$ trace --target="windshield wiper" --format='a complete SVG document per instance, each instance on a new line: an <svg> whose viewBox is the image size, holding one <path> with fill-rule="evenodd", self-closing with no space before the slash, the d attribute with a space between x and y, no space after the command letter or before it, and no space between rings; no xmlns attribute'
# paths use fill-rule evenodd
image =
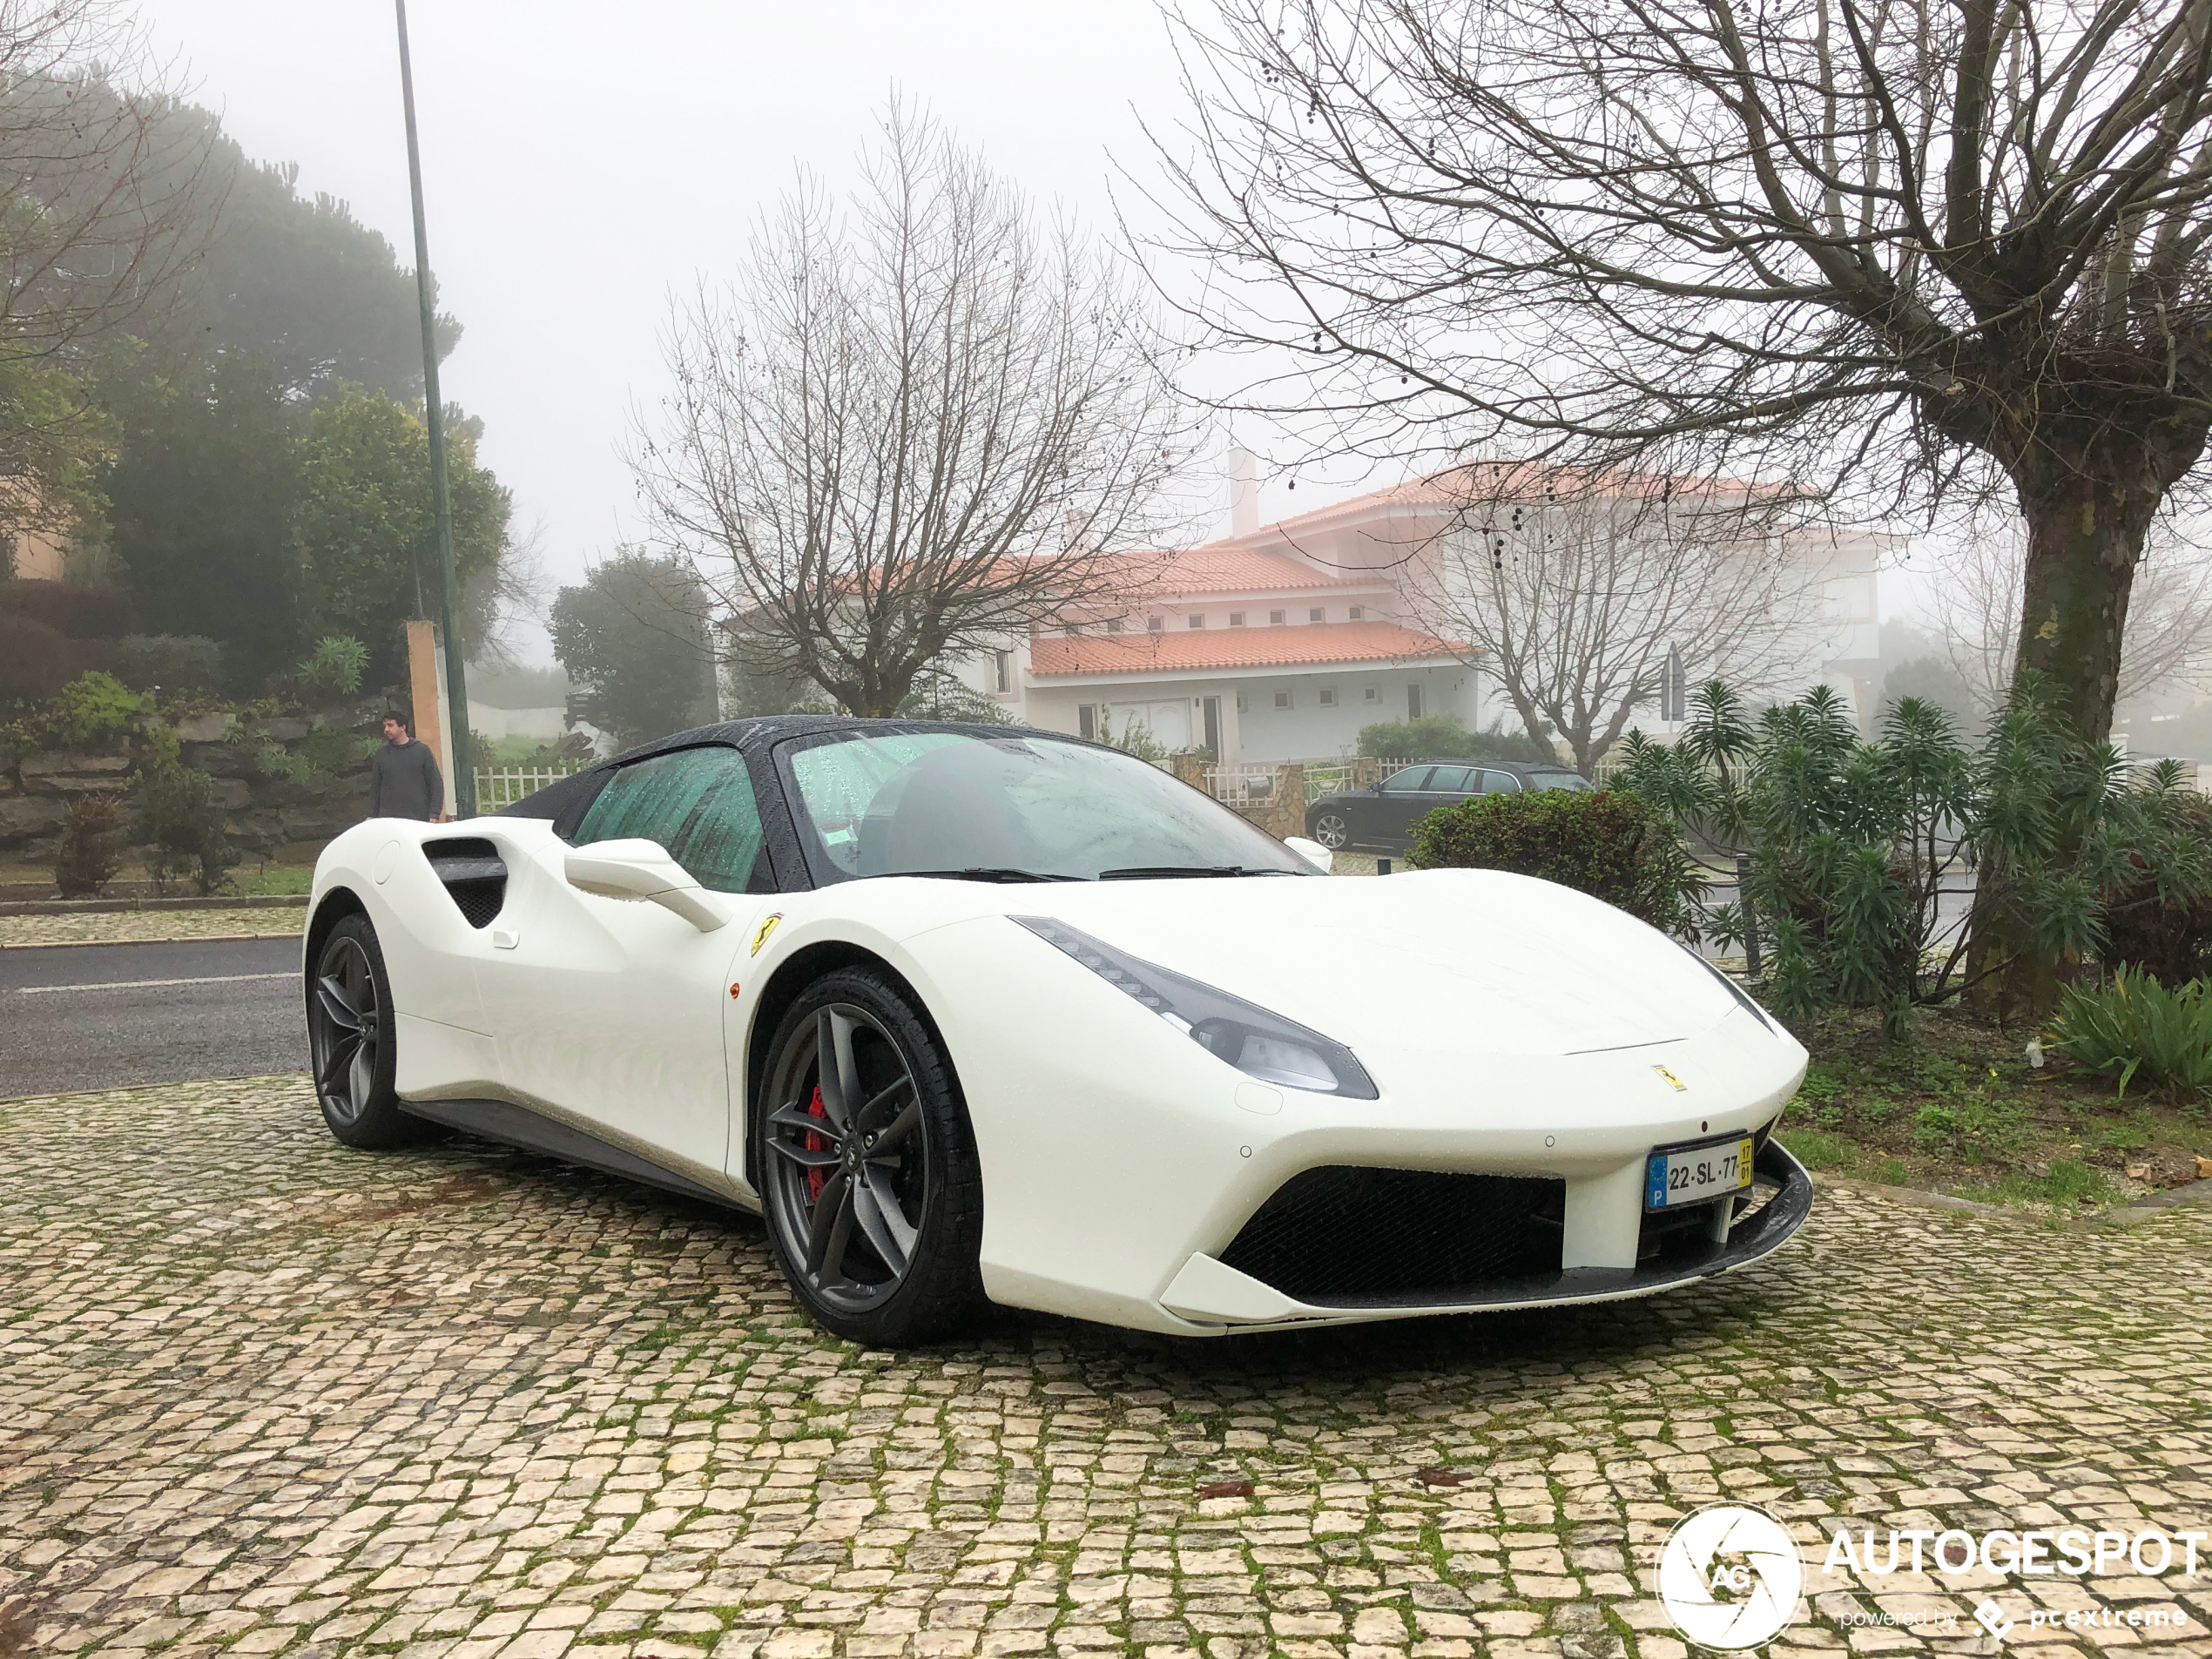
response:
<svg viewBox="0 0 2212 1659"><path fill-rule="evenodd" d="M1118 868L1099 872L1098 880L1177 878L1205 878L1289 876L1298 873L1288 870L1233 866L1216 867L1157 866Z"/></svg>
<svg viewBox="0 0 2212 1659"><path fill-rule="evenodd" d="M1062 874L1042 873L1011 867L969 867L963 869L904 870L880 872L883 875L965 880L1001 883L1060 882L1078 880L1082 878Z"/></svg>

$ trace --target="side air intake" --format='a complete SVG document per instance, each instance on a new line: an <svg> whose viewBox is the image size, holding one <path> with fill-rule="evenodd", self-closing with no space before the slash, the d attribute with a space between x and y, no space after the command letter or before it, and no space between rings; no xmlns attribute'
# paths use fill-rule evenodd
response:
<svg viewBox="0 0 2212 1659"><path fill-rule="evenodd" d="M502 911L509 871L494 842L482 838L455 838L423 843L423 853L460 912L472 927L481 929L488 926Z"/></svg>

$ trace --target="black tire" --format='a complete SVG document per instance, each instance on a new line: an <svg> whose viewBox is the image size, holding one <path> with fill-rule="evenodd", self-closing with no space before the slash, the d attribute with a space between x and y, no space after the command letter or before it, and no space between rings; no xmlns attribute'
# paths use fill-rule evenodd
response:
<svg viewBox="0 0 2212 1659"><path fill-rule="evenodd" d="M1341 850L1349 845L1352 839L1348 819L1341 812L1325 810L1313 815L1308 832L1311 838L1332 851Z"/></svg>
<svg viewBox="0 0 2212 1659"><path fill-rule="evenodd" d="M382 1150L414 1143L429 1137L431 1126L401 1111L395 1088L395 1044L390 985L374 928L365 915L355 914L338 921L319 944L307 973L305 986L312 1073L320 1110L331 1134L343 1144L363 1150Z"/></svg>
<svg viewBox="0 0 2212 1659"><path fill-rule="evenodd" d="M957 1079L938 1038L905 990L880 972L858 967L833 971L807 986L778 1024L752 1116L749 1156L773 1253L800 1304L818 1324L844 1339L887 1348L922 1343L955 1332L984 1305L978 1265L982 1217L981 1164ZM832 1082L824 1087L825 1049Z"/></svg>

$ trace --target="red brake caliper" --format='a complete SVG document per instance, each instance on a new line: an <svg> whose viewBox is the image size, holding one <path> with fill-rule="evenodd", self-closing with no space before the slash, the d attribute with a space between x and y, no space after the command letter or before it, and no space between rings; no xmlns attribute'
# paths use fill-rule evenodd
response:
<svg viewBox="0 0 2212 1659"><path fill-rule="evenodd" d="M808 1170L806 1177L809 1190L810 1202L818 1202L826 1185L828 1171L825 1167ZM815 1152L829 1150L830 1143L826 1137L813 1130L807 1130L804 1138L804 1150ZM816 1118L826 1118L826 1111L819 1085L813 1091L808 1110L810 1116Z"/></svg>

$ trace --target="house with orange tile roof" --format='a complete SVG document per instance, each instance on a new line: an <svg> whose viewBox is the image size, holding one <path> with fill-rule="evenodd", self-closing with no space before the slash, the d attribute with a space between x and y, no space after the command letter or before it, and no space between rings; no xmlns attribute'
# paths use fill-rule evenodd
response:
<svg viewBox="0 0 2212 1659"><path fill-rule="evenodd" d="M1026 723L1089 737L1116 735L1139 723L1168 751L1202 750L1227 764L1352 754L1361 727L1431 715L1456 715L1471 729L1517 719L1477 651L1423 628L1412 597L1433 577L1443 537L1464 532L1470 490L1540 502L1561 480L1519 462L1480 481L1455 468L1262 527L1248 479L1232 485L1232 535L1192 550L1116 555L1128 577L1115 587L1125 602L1068 613L963 667L962 678ZM1817 590L1804 649L1804 680L1832 683L1860 710L1869 706L1875 645L1874 568L1885 538L1823 534L1793 538L1786 552L1801 580ZM1753 487L1704 481L1703 489L1746 492ZM1640 724L1663 732L1656 711Z"/></svg>

